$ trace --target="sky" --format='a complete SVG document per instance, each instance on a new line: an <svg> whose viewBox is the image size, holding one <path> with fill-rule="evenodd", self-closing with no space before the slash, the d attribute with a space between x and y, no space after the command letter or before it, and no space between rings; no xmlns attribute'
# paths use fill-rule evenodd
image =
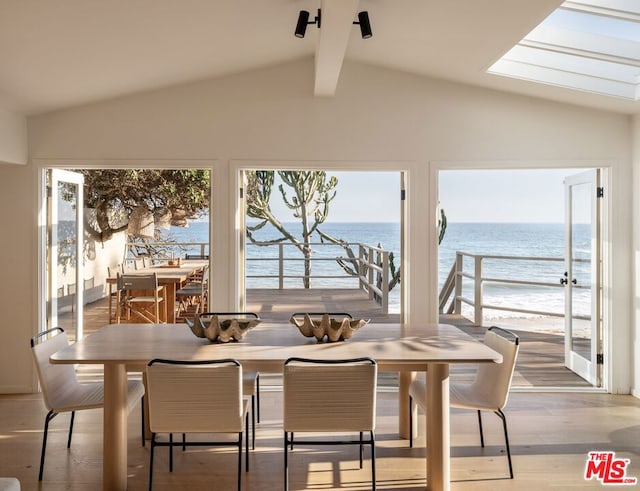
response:
<svg viewBox="0 0 640 491"><path fill-rule="evenodd" d="M445 211L450 222L505 222L528 223L564 223L564 176L580 173L583 169L543 169L539 170L459 170L441 171L439 175L439 191L440 205ZM339 179L338 191L330 210L330 222L398 222L400 218L400 178L398 172L327 172L327 176L334 175ZM276 189L271 209L280 217L291 216L289 211L280 201L280 196Z"/></svg>

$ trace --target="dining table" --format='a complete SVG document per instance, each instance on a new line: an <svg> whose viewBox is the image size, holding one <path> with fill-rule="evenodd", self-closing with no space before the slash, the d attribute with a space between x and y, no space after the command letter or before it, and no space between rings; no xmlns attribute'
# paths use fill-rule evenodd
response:
<svg viewBox="0 0 640 491"><path fill-rule="evenodd" d="M182 259L172 264L168 261L138 269L127 271L126 274L143 274L156 273L159 286L163 288L163 292L164 306L161 310L160 315L162 321L169 323L176 323L176 292L186 283L189 278L209 264L208 260L186 260ZM111 295L111 289L117 282L117 277L113 276L107 278L107 284L109 284Z"/></svg>
<svg viewBox="0 0 640 491"><path fill-rule="evenodd" d="M186 324L130 324L108 325L52 355L51 362L65 364L102 364L104 368L103 453L103 489L113 491L127 489L127 366L143 366L154 358L193 360L232 358L240 362L244 369L281 373L285 360L291 357L322 359L343 359L367 356L375 359L380 371L400 372L398 421L400 437L408 438L408 387L415 372L427 372L428 406L425 412L426 435L426 489L434 491L450 490L449 387L449 369L452 364L467 363L502 363L501 355L454 326L434 323L369 323L348 340L333 342L319 342L314 338L305 338L292 324L263 322L248 332L241 341L222 343L196 337Z"/></svg>

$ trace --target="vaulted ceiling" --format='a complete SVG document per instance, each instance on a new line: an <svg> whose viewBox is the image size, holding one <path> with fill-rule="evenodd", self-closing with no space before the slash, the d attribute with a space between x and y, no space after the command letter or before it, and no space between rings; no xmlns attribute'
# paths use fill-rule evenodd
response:
<svg viewBox="0 0 640 491"><path fill-rule="evenodd" d="M0 0L0 109L25 114L35 114L126 94L245 71L308 57L315 57L315 85L309 87L309 95L332 96L339 87L340 70L344 65L354 61L427 76L625 113L640 112L638 102L488 74L487 70L561 4L560 0L158 0ZM308 10L313 20L318 8L322 9L321 29L309 24L305 38L295 38L294 30L300 10ZM352 24L362 10L368 10L373 32L373 38L362 40L358 27Z"/></svg>

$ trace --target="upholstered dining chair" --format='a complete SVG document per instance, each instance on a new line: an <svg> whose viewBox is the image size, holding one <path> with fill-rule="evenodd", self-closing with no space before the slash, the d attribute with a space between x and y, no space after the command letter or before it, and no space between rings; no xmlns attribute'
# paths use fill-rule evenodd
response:
<svg viewBox="0 0 640 491"><path fill-rule="evenodd" d="M145 322L152 323L158 323L161 321L160 314L160 303L165 300L162 295L163 287L159 286L156 273L135 273L129 274L126 273L122 274L118 274L116 284L117 284L118 306L116 313L116 323L120 323L123 312L127 320L131 318L132 314Z"/></svg>
<svg viewBox="0 0 640 491"><path fill-rule="evenodd" d="M237 479L239 491L242 485L242 450L243 428L246 440L245 447L246 452L245 467L248 472L248 403L242 394L242 366L234 359L189 361L154 359L149 362L146 370L149 413L149 425L152 433L149 472L149 491L152 488L154 451L156 446L169 446L169 471L173 472L173 446L181 445L198 446L238 446L238 474ZM173 442L172 433L197 433L234 434L238 436L235 442L230 440L177 442ZM169 433L169 441L157 441L158 433Z"/></svg>
<svg viewBox="0 0 640 491"><path fill-rule="evenodd" d="M75 412L79 410L99 408L104 407L104 387L102 383L79 383L74 366L69 364L52 364L49 360L51 356L69 345L67 335L61 327L56 327L42 332L31 338L30 345L45 405L48 410L45 420L38 480L42 480L49 423L58 414L64 412L71 412L67 444L70 449L75 416ZM140 381L127 381L127 398L129 411L144 395L144 384ZM144 443L144 408L142 414L142 427Z"/></svg>
<svg viewBox="0 0 640 491"><path fill-rule="evenodd" d="M510 478L514 478L508 435L506 416L503 411L507 403L510 388L519 350L519 337L510 331L493 325L485 332L484 343L502 355L503 363L482 363L477 366L474 380L469 383L458 383L453 380L450 384L450 407L477 410L481 446L484 447L484 437L482 423L481 411L493 411L502 420ZM412 435L413 431L412 417L414 401L424 410L427 404L427 396L426 383L423 378L416 378L410 385L409 391L410 397L410 446L413 445Z"/></svg>
<svg viewBox="0 0 640 491"><path fill-rule="evenodd" d="M283 385L284 475L284 490L288 490L289 479L288 464L289 448L293 449L293 445L334 445L343 444L360 445L360 469L363 462L363 444L371 445L372 490L376 490L375 457L375 431L377 376L377 364L372 358L363 358L336 360L316 360L300 358L289 358L285 363L283 369ZM359 433L359 439L334 440L309 437L309 433ZM306 434L301 441L297 436L301 433ZM366 440L363 436L364 432L370 433Z"/></svg>

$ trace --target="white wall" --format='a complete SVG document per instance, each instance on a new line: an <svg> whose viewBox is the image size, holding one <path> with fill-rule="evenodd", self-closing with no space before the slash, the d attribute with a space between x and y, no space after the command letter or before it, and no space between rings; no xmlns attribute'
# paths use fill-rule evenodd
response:
<svg viewBox="0 0 640 491"><path fill-rule="evenodd" d="M613 169L614 245L614 313L615 343L629 346L631 322L629 274L631 251L630 119L624 116L438 81L358 64L345 65L335 98L313 98L313 61L307 60L248 73L141 94L29 118L30 158L43 162L52 159L86 161L98 165L124 164L147 159L173 166L195 159L213 162L214 202L213 217L214 283L235 285L235 223L235 170L245 161L276 161L288 165L402 170L408 173L409 254L406 281L409 318L416 321L434 320L437 315L436 300L435 223L426 217L435 216L436 197L431 162L482 167L496 162L517 167L586 165L594 161L610 163ZM629 352L615 357L613 392L629 392L632 366ZM35 263L35 249L20 253L21 262ZM14 379L4 371L0 376L0 392ZM33 185L23 188L27 200L35 201ZM231 306L235 300L232 293L215 307ZM28 360L19 364L22 371L31 369ZM3 322L3 329L17 318L11 316ZM35 300L30 301L30 310L35 312Z"/></svg>
<svg viewBox="0 0 640 491"><path fill-rule="evenodd" d="M23 115L3 110L0 110L0 162L4 163L21 164L26 164L28 157L27 130L27 118Z"/></svg>

